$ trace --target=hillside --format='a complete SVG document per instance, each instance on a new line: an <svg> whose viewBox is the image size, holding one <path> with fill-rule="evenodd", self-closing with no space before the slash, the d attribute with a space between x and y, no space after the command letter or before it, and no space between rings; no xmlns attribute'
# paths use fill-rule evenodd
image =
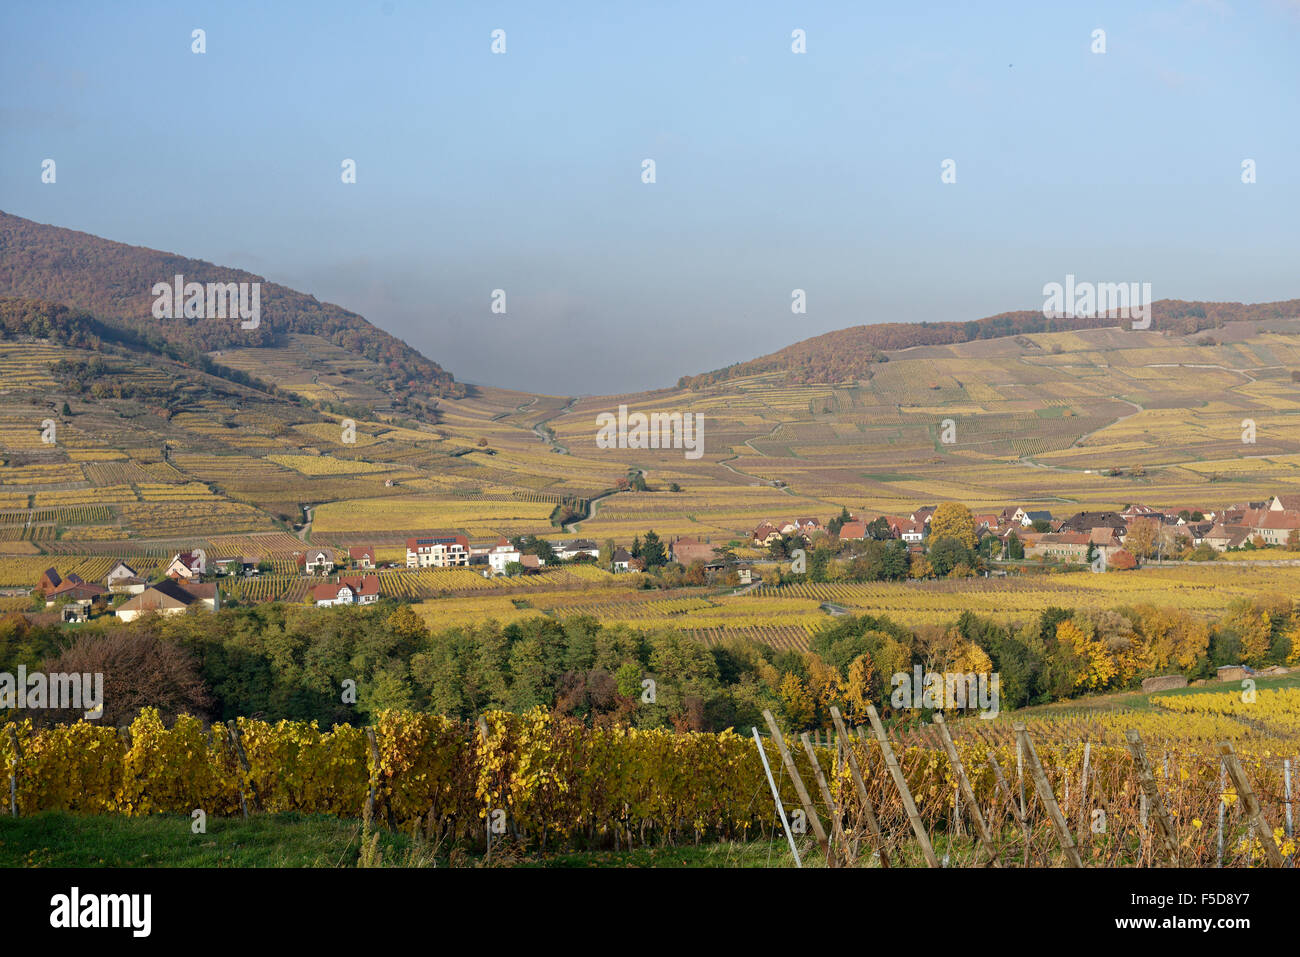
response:
<svg viewBox="0 0 1300 957"><path fill-rule="evenodd" d="M351 312L241 270L152 249L127 245L68 229L40 224L0 211L0 296L44 300L87 312L108 327L129 331L144 342L163 341L190 354L218 352L241 358L227 363L268 379L284 377L308 387L318 381L323 359L328 373L338 374L338 353L354 357L341 380L332 382L312 398L392 406L418 412L440 396L464 395L464 389L449 373L404 343ZM171 281L179 274L188 282L261 282L259 326L247 330L231 319L201 318L162 320L152 318L154 284ZM259 360L267 350L278 350L275 368L262 368Z"/></svg>
<svg viewBox="0 0 1300 957"><path fill-rule="evenodd" d="M792 384L842 384L870 378L875 363L888 361L887 351L934 345L947 345L1037 333L1063 332L1115 326L1117 319L1106 316L1047 319L1041 311L1018 311L962 322L881 323L855 326L803 340L768 355L706 373L681 377L677 387L696 389L747 376L776 372ZM1254 304L1160 300L1152 303L1152 329L1172 334L1187 335L1233 322L1288 318L1300 315L1300 301Z"/></svg>

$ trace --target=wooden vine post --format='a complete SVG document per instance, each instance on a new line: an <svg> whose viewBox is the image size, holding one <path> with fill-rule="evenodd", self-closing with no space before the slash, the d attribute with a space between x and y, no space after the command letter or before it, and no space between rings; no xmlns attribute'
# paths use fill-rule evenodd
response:
<svg viewBox="0 0 1300 957"><path fill-rule="evenodd" d="M1125 734L1128 748L1134 760L1135 769L1150 812L1154 816L1156 836L1163 851L1163 855L1173 867L1179 866L1178 842L1172 819L1168 813L1154 777L1152 767L1147 757L1139 732L1135 729L1128 729Z"/></svg>
<svg viewBox="0 0 1300 957"><path fill-rule="evenodd" d="M763 716L770 730L783 762L784 767L791 777L806 817L828 862L832 861L832 854L827 835L815 811L812 800L796 767L793 759L785 743L783 735L770 710L763 710Z"/></svg>
<svg viewBox="0 0 1300 957"><path fill-rule="evenodd" d="M934 722L938 729L942 744L956 775L961 793L966 803L980 841L988 853L987 866L998 866L998 851L987 826L942 713L935 711Z"/></svg>
<svg viewBox="0 0 1300 957"><path fill-rule="evenodd" d="M1084 866L1070 830L1065 820L1025 725L1018 722L1013 725L1017 738L1021 743L1025 762L1029 765L1031 775L1040 800L1045 808L1057 834L1058 840L1070 866L1080 868Z"/></svg>
<svg viewBox="0 0 1300 957"><path fill-rule="evenodd" d="M908 817L924 857L929 867L937 868L941 866L936 856L904 776L874 705L869 702L866 706L869 720ZM865 730L858 728L859 735L866 740Z"/></svg>
<svg viewBox="0 0 1300 957"><path fill-rule="evenodd" d="M8 732L12 753L12 761L9 778L10 798L10 809L12 817L18 817L17 795L18 785L18 767L24 755L15 725L11 723L8 727Z"/></svg>
<svg viewBox="0 0 1300 957"><path fill-rule="evenodd" d="M1259 838L1269 865L1273 867L1284 867L1284 861L1267 821L1264 817L1262 808L1249 782L1230 742L1224 741L1218 747L1227 771L1241 800L1244 812L1253 832Z"/></svg>
<svg viewBox="0 0 1300 957"><path fill-rule="evenodd" d="M884 837L867 790L852 744L852 740L848 734L838 707L832 706L830 711L841 744L844 749L853 779L869 829L873 836L882 868L890 868Z"/></svg>
<svg viewBox="0 0 1300 957"><path fill-rule="evenodd" d="M236 718L229 723L231 744L241 768L248 779L253 801L254 809L260 813L264 810L259 792L251 776L251 767L242 744L241 734Z"/></svg>
<svg viewBox="0 0 1300 957"><path fill-rule="evenodd" d="M819 789L827 808L831 826L831 841L832 857L828 861L829 866L836 866L835 849L838 845L840 852L839 861L847 861L849 857L847 841L843 833L837 808L808 733L804 732L800 736L800 740L809 759Z"/></svg>

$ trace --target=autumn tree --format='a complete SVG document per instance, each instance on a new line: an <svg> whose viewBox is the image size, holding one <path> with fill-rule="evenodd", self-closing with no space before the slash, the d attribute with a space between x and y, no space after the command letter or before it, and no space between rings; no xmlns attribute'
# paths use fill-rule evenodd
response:
<svg viewBox="0 0 1300 957"><path fill-rule="evenodd" d="M1156 537L1158 526L1156 521L1152 519L1137 519L1129 523L1127 534L1125 538L1125 549L1138 558L1144 558L1152 556L1155 552Z"/></svg>
<svg viewBox="0 0 1300 957"><path fill-rule="evenodd" d="M974 518L968 507L958 502L946 502L938 506L929 523L931 539L935 541L944 538L954 538L968 549L975 549L977 542Z"/></svg>
<svg viewBox="0 0 1300 957"><path fill-rule="evenodd" d="M206 717L213 701L194 657L179 644L163 640L151 629L118 627L101 634L86 633L78 636L69 648L43 666L46 673L103 674L103 712L98 721L107 728L131 722L143 706L156 707L166 723L183 714ZM82 715L49 709L43 716L63 721L78 720Z"/></svg>

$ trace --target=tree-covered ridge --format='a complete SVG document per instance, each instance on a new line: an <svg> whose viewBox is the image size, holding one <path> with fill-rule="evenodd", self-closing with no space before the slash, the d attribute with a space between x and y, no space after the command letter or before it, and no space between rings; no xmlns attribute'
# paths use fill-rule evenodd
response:
<svg viewBox="0 0 1300 957"><path fill-rule="evenodd" d="M206 352L231 348L283 345L288 333L314 334L382 366L389 375L375 385L398 400L462 394L465 388L437 364L354 313L244 271L156 250L114 242L81 232L40 224L0 211L0 295L40 299L87 311L109 324ZM261 282L261 321L257 328L245 329L230 319L159 320L152 317L154 283L171 282L174 275L183 275L186 282Z"/></svg>
<svg viewBox="0 0 1300 957"><path fill-rule="evenodd" d="M699 388L746 376L782 371L790 383L838 383L870 378L872 365L888 360L885 352L921 346L944 345L1029 334L1111 327L1121 321L1112 316L1046 318L1041 311L1014 311L966 322L882 323L856 326L809 338L768 355L703 374L681 377L678 388ZM1152 303L1152 331L1186 336L1234 321L1263 321L1300 316L1300 300L1254 304L1160 300Z"/></svg>

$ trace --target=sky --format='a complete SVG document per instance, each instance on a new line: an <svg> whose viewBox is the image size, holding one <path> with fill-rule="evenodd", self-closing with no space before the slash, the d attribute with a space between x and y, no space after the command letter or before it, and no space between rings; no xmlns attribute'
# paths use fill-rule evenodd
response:
<svg viewBox="0 0 1300 957"><path fill-rule="evenodd" d="M681 377L765 354L813 335L870 322L966 320L1043 305L1043 285L1066 279L1151 283L1153 298L1256 302L1300 297L1300 1L1107 3L835 3L417 2L402 0L290 2L4 4L0 14L0 209L37 221L246 269L362 314L467 381L555 394L606 394L669 386ZM44 159L56 160L57 182L41 183ZM791 312L793 290L805 290L806 313ZM505 315L491 312L495 289L505 290ZM206 53L193 53L193 30L205 30ZM356 183L342 182L345 159L356 161ZM1255 183L1242 183L1243 161L1254 160ZM505 53L493 53L493 31L504 30ZM806 53L793 53L793 30L806 37ZM944 161L955 162L955 182L942 182ZM654 160L654 183L642 181L645 159Z"/></svg>

